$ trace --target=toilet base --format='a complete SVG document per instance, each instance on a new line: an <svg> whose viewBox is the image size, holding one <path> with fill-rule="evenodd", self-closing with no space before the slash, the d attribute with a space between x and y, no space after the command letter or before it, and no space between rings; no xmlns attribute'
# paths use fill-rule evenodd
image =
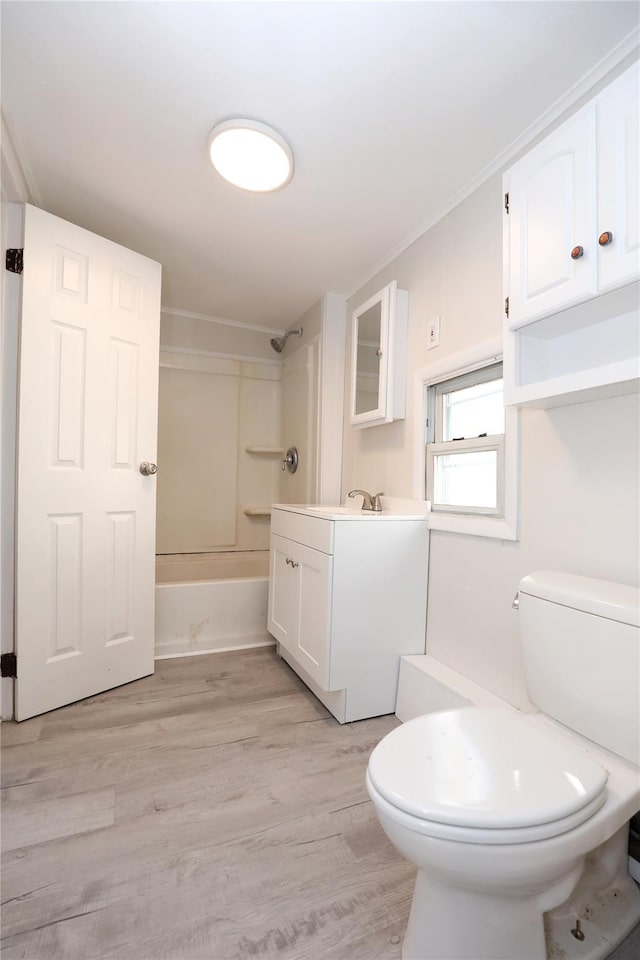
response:
<svg viewBox="0 0 640 960"><path fill-rule="evenodd" d="M545 960L545 932L542 912L535 898L508 898L503 894L482 894L475 890L455 889L433 878L431 874L418 870L409 920L403 944L402 960Z"/></svg>
<svg viewBox="0 0 640 960"><path fill-rule="evenodd" d="M626 825L608 841L586 857L585 871L574 891L567 901L545 915L546 955L550 958L561 957L565 960L600 960L610 954L625 938L640 920L640 891L629 875L627 869L627 856L628 830ZM577 919L585 940L578 940L571 931L576 929Z"/></svg>
<svg viewBox="0 0 640 960"><path fill-rule="evenodd" d="M439 870L419 869L402 954L403 960L556 960L604 960L640 921L640 892L629 876L626 867L628 829L626 825L603 845L573 863L568 871L544 889L534 883L527 894L525 884L510 895L507 889L481 890L476 886L453 886ZM583 933L585 938L579 940L572 931Z"/></svg>

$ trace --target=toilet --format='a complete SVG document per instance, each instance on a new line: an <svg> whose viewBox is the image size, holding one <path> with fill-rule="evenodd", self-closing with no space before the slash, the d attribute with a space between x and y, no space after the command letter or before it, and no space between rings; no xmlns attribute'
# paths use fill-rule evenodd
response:
<svg viewBox="0 0 640 960"><path fill-rule="evenodd" d="M408 960L604 960L640 919L640 892L627 871L628 821L640 808L640 606L637 588L554 572L544 571L523 578L519 591L520 628L529 698L539 712L523 713L514 708L465 707L422 715L393 730L372 751L367 772L367 788L383 828L398 851L418 868L402 956Z"/></svg>

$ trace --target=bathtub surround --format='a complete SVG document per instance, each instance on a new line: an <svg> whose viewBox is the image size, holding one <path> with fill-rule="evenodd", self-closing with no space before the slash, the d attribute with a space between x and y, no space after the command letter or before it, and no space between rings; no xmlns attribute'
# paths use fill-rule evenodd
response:
<svg viewBox="0 0 640 960"><path fill-rule="evenodd" d="M303 329L303 336L288 338L280 357L269 346L271 335L285 332L239 324L225 319L169 310L163 311L161 326L158 505L157 550L158 554L267 549L269 509L273 502L334 502L339 498L342 448L342 388L344 369L346 302L342 296L327 293L293 325ZM296 446L301 460L296 474L281 470L282 455L289 446Z"/></svg>
<svg viewBox="0 0 640 960"><path fill-rule="evenodd" d="M289 446L288 437L294 435L295 420L308 433L304 446L309 450L310 458L302 457L302 470L306 459L311 472L303 482L301 474L295 484L291 482L292 474L282 475L279 502L295 503L302 502L339 503L342 465L343 397L347 311L345 297L327 292L294 325L303 328L303 337L290 340L283 350L285 373L283 384L283 440L285 447ZM287 376L297 368L288 364L288 359L307 349L305 378L300 376L301 370L298 366L298 376ZM309 446L312 434L314 438L313 446Z"/></svg>
<svg viewBox="0 0 640 960"><path fill-rule="evenodd" d="M640 483L640 409L637 394L574 404L546 411L527 409L521 411L520 500L520 538L516 543L433 530L431 536L426 653L518 707L528 707L517 629L519 616L510 606L521 577L536 569L555 569L628 584L640 582L640 506L637 494ZM417 371L502 333L502 181L498 172L357 291L347 304L350 312L392 279L409 292L409 324L407 420L362 431L350 429L345 418L342 494L354 486L383 490L396 497L424 496L424 489L414 489L416 418L423 417L411 385ZM428 324L434 316L441 317L440 347L428 351ZM347 344L347 370L352 346Z"/></svg>
<svg viewBox="0 0 640 960"><path fill-rule="evenodd" d="M268 547L268 525L263 518L246 516L246 508L267 507L277 498L279 475L281 366L268 363L223 359L196 353L188 354L162 349L160 358L157 553L196 553L220 550L259 550ZM256 447L276 451L272 454L260 455L253 452Z"/></svg>

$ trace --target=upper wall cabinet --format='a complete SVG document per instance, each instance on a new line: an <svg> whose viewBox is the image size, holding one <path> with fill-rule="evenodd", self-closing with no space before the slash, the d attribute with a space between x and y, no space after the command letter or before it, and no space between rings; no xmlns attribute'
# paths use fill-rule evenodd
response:
<svg viewBox="0 0 640 960"><path fill-rule="evenodd" d="M640 167L638 136L638 66L636 65L522 158L505 174L505 236L507 316L512 330L639 278L640 260L638 171Z"/></svg>
<svg viewBox="0 0 640 960"><path fill-rule="evenodd" d="M408 293L398 289L395 281L385 287L355 310L352 321L352 352L350 422L353 427L366 427L391 422L405 417L406 403L406 361L408 302Z"/></svg>
<svg viewBox="0 0 640 960"><path fill-rule="evenodd" d="M638 340L638 282L640 278L640 234L639 67L637 63L523 157L505 174L504 255L505 331L504 362L506 403L548 406L636 390L640 358Z"/></svg>

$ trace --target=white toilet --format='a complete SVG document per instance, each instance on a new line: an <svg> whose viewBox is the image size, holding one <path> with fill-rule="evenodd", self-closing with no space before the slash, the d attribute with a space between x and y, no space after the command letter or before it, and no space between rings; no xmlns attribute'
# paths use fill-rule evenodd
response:
<svg viewBox="0 0 640 960"><path fill-rule="evenodd" d="M366 784L383 827L395 847L419 869L402 954L404 960L603 960L640 920L640 892L627 872L628 821L640 808L640 609L638 589L559 573L545 572L525 577L520 585L520 622L529 697L540 713L524 714L513 708L491 709L472 706L420 716L389 733L371 753Z"/></svg>

